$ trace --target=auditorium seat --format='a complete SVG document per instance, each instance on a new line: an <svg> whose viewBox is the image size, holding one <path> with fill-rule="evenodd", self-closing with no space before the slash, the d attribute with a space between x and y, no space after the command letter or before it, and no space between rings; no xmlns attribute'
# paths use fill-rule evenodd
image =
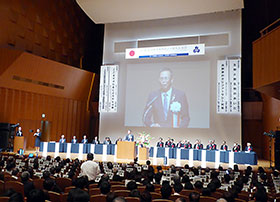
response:
<svg viewBox="0 0 280 202"><path fill-rule="evenodd" d="M138 186L137 189L142 193L144 190L145 192L146 187L147 186Z"/></svg>
<svg viewBox="0 0 280 202"><path fill-rule="evenodd" d="M176 199L182 197L180 198L185 198L187 202L189 199L189 197L184 195L173 195L173 194L168 198L171 200L175 201Z"/></svg>
<svg viewBox="0 0 280 202"><path fill-rule="evenodd" d="M33 183L35 187L35 188L39 189L43 189L43 187L44 179L35 179L34 178Z"/></svg>
<svg viewBox="0 0 280 202"><path fill-rule="evenodd" d="M205 196L201 196L199 201L202 202L216 202L217 199L213 197Z"/></svg>
<svg viewBox="0 0 280 202"><path fill-rule="evenodd" d="M61 202L67 202L67 200L69 193L65 193L61 194Z"/></svg>
<svg viewBox="0 0 280 202"><path fill-rule="evenodd" d="M51 202L60 202L61 196L60 194L52 191L48 191L48 192Z"/></svg>
<svg viewBox="0 0 280 202"><path fill-rule="evenodd" d="M5 186L3 185L5 185L4 181L0 180L0 195L2 195L5 191Z"/></svg>
<svg viewBox="0 0 280 202"><path fill-rule="evenodd" d="M98 188L91 188L93 189L89 189L89 193L90 197L92 195L97 195L101 194L100 191L100 189Z"/></svg>
<svg viewBox="0 0 280 202"><path fill-rule="evenodd" d="M243 200L248 201L249 200L249 196L248 193L239 193L238 196L238 198Z"/></svg>
<svg viewBox="0 0 280 202"><path fill-rule="evenodd" d="M7 181L9 182L5 182L5 190L12 189L13 189L17 192L21 193L23 197L24 195L24 187L23 183L16 181Z"/></svg>
<svg viewBox="0 0 280 202"><path fill-rule="evenodd" d="M65 187L71 186L72 184L72 180L68 178L56 178L56 180L55 180L57 185L62 189L60 190L63 190L64 192Z"/></svg>
<svg viewBox="0 0 280 202"><path fill-rule="evenodd" d="M189 190L183 189L180 193L180 195L189 196L190 193L195 192L200 193L198 191L194 190Z"/></svg>
<svg viewBox="0 0 280 202"><path fill-rule="evenodd" d="M127 190L127 188L123 185L112 185L111 187L111 191L122 190Z"/></svg>
<svg viewBox="0 0 280 202"><path fill-rule="evenodd" d="M162 188L155 188L155 192L157 193L161 193L160 189Z"/></svg>
<svg viewBox="0 0 280 202"><path fill-rule="evenodd" d="M102 195L100 194L98 195L94 195L90 196L90 202L106 202L106 195Z"/></svg>
<svg viewBox="0 0 280 202"><path fill-rule="evenodd" d="M174 202L172 200L162 199L153 199L152 202Z"/></svg>
<svg viewBox="0 0 280 202"><path fill-rule="evenodd" d="M65 193L69 193L70 190L76 188L75 186L67 186L69 187L65 187L64 191Z"/></svg>
<svg viewBox="0 0 280 202"><path fill-rule="evenodd" d="M162 198L161 194L154 192L150 192L150 193L152 197L152 199L161 199Z"/></svg>
<svg viewBox="0 0 280 202"><path fill-rule="evenodd" d="M249 200L244 200L239 198L235 198L234 201L237 202L245 202Z"/></svg>
<svg viewBox="0 0 280 202"><path fill-rule="evenodd" d="M221 198L223 195L223 193L219 192L215 191L217 192L213 192L212 191L211 196L216 198L217 199Z"/></svg>
<svg viewBox="0 0 280 202"><path fill-rule="evenodd" d="M98 184L90 184L89 187L89 189L96 188L98 188ZM112 185L112 184L111 183L111 185Z"/></svg>
<svg viewBox="0 0 280 202"><path fill-rule="evenodd" d="M117 190L115 191L114 191L117 196L128 197L130 193L130 191L128 190Z"/></svg>
<svg viewBox="0 0 280 202"><path fill-rule="evenodd" d="M110 184L113 185L124 185L124 182L114 181L110 181Z"/></svg>
<svg viewBox="0 0 280 202"><path fill-rule="evenodd" d="M7 197L1 196L0 199L1 202L9 202L9 197Z"/></svg>
<svg viewBox="0 0 280 202"><path fill-rule="evenodd" d="M125 200L128 202L140 202L140 199L136 197L125 197Z"/></svg>

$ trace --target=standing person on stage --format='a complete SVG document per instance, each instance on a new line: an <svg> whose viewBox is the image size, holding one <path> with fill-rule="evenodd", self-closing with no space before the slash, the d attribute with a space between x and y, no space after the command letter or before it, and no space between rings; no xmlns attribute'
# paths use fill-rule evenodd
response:
<svg viewBox="0 0 280 202"><path fill-rule="evenodd" d="M98 164L97 163L93 161L94 157L95 156L91 153L88 153L87 156L87 161L82 164L81 167L81 171L80 175L83 176L87 176L88 178L89 183L95 182L94 181L99 173L100 173L100 169Z"/></svg>
<svg viewBox="0 0 280 202"><path fill-rule="evenodd" d="M178 90L172 86L173 84L173 73L171 69L167 68L163 68L159 73L159 79L160 89L157 90L150 93L144 110L143 116L143 120L144 126L149 127L157 127L178 128L187 128L189 124L190 119L189 114L188 104L185 92Z"/></svg>
<svg viewBox="0 0 280 202"><path fill-rule="evenodd" d="M35 143L36 153L39 153L40 143L41 134L40 129L37 129L36 133L34 133L35 138L36 136Z"/></svg>
<svg viewBox="0 0 280 202"><path fill-rule="evenodd" d="M88 143L88 139L87 139L86 135L84 135L82 140L81 143L86 144Z"/></svg>
<svg viewBox="0 0 280 202"><path fill-rule="evenodd" d="M21 136L19 137L23 136L22 128L20 127L18 127L18 132L17 130L16 136Z"/></svg>
<svg viewBox="0 0 280 202"><path fill-rule="evenodd" d="M192 147L192 143L191 145L190 140L187 140L184 146L185 149L191 149Z"/></svg>
<svg viewBox="0 0 280 202"><path fill-rule="evenodd" d="M164 143L162 138L160 136L159 141L157 144L157 147L164 147Z"/></svg>
<svg viewBox="0 0 280 202"><path fill-rule="evenodd" d="M225 151L229 150L228 149L228 146L226 145L226 141L224 140L220 148L220 150Z"/></svg>
<svg viewBox="0 0 280 202"><path fill-rule="evenodd" d="M131 130L128 130L127 135L126 135L124 140L127 141L134 141L134 136L131 132Z"/></svg>
<svg viewBox="0 0 280 202"><path fill-rule="evenodd" d="M94 140L91 142L94 144L100 144L97 136L95 136Z"/></svg>
<svg viewBox="0 0 280 202"><path fill-rule="evenodd" d="M240 150L240 145L239 144L235 142L233 147L232 150L234 152L239 152Z"/></svg>
<svg viewBox="0 0 280 202"><path fill-rule="evenodd" d="M170 147L171 143L171 138L169 136L168 139L165 143L165 147Z"/></svg>
<svg viewBox="0 0 280 202"><path fill-rule="evenodd" d="M247 152L252 152L253 151L253 147L252 147L250 142L248 142L246 147L245 150Z"/></svg>
<svg viewBox="0 0 280 202"><path fill-rule="evenodd" d="M203 149L203 144L201 144L200 140L197 139L195 144L194 145L193 149Z"/></svg>
<svg viewBox="0 0 280 202"><path fill-rule="evenodd" d="M211 147L212 145L211 149L213 150L217 150L217 145L215 144L215 140L212 140L212 144Z"/></svg>
<svg viewBox="0 0 280 202"><path fill-rule="evenodd" d="M75 144L79 142L77 140L75 135L74 137L73 135L73 140L72 138L71 143Z"/></svg>
<svg viewBox="0 0 280 202"><path fill-rule="evenodd" d="M177 148L184 148L184 142L185 141L181 140L177 143Z"/></svg>
<svg viewBox="0 0 280 202"><path fill-rule="evenodd" d="M111 144L112 144L110 138L109 137L105 137L105 139L103 143L104 144L108 144L106 145Z"/></svg>
<svg viewBox="0 0 280 202"><path fill-rule="evenodd" d="M59 143L66 143L66 140L64 135L62 133L61 138L59 141Z"/></svg>

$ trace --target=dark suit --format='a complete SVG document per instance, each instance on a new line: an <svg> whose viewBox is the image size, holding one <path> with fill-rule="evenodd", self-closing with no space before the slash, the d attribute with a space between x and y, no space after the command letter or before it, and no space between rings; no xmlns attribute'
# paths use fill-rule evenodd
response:
<svg viewBox="0 0 280 202"><path fill-rule="evenodd" d="M192 147L192 144L190 142L189 144L185 144L184 147L184 148L189 149L193 148Z"/></svg>
<svg viewBox="0 0 280 202"><path fill-rule="evenodd" d="M184 146L184 144L182 143L178 143L177 146L177 148L183 148Z"/></svg>
<svg viewBox="0 0 280 202"><path fill-rule="evenodd" d="M171 141L166 141L165 146L166 147L170 147L171 143Z"/></svg>
<svg viewBox="0 0 280 202"><path fill-rule="evenodd" d="M126 136L124 140L127 141L134 141L134 135L133 134L130 134L126 135Z"/></svg>
<svg viewBox="0 0 280 202"><path fill-rule="evenodd" d="M66 139L64 138L63 140L62 137L59 141L59 143L66 143Z"/></svg>
<svg viewBox="0 0 280 202"><path fill-rule="evenodd" d="M22 131L17 131L16 136L23 136L23 135Z"/></svg>
<svg viewBox="0 0 280 202"><path fill-rule="evenodd" d="M22 182L24 186L24 194L27 198L29 193L29 192L34 189L35 189L35 187L33 183L34 182L27 181L26 182Z"/></svg>
<svg viewBox="0 0 280 202"><path fill-rule="evenodd" d="M97 140L93 140L92 144L99 144L99 141Z"/></svg>
<svg viewBox="0 0 280 202"><path fill-rule="evenodd" d="M164 142L158 142L157 145L157 147L164 147Z"/></svg>
<svg viewBox="0 0 280 202"><path fill-rule="evenodd" d="M233 152L237 152L240 151L240 145L237 145L233 147L232 150Z"/></svg>
<svg viewBox="0 0 280 202"><path fill-rule="evenodd" d="M110 139L109 141L105 140L104 140L103 144L108 144L106 145L111 144L112 144Z"/></svg>
<svg viewBox="0 0 280 202"><path fill-rule="evenodd" d="M245 150L245 151L252 152L253 151L253 147L251 145L250 147L246 147Z"/></svg>
<svg viewBox="0 0 280 202"><path fill-rule="evenodd" d="M77 139L73 139L72 138L71 143L76 144L78 142Z"/></svg>
<svg viewBox="0 0 280 202"><path fill-rule="evenodd" d="M179 102L181 105L181 111L179 112L180 118L179 128L187 128L190 120L189 115L187 99L186 98L185 93L176 89L172 88L171 96L169 102L169 109L167 114L167 118L165 120L164 109L163 107L161 91L159 90L153 92L149 95L143 116L144 125L148 127L149 127L153 124L159 124L161 128L162 127L167 127L172 128L173 126L172 124L173 114L170 110L170 107L173 102Z"/></svg>
<svg viewBox="0 0 280 202"><path fill-rule="evenodd" d="M86 139L82 139L81 143L86 144L88 143L88 140Z"/></svg>
<svg viewBox="0 0 280 202"><path fill-rule="evenodd" d="M221 145L220 151L221 150L227 151L228 150L228 146L226 145Z"/></svg>
<svg viewBox="0 0 280 202"><path fill-rule="evenodd" d="M193 150L194 149L203 149L203 144L194 144Z"/></svg>

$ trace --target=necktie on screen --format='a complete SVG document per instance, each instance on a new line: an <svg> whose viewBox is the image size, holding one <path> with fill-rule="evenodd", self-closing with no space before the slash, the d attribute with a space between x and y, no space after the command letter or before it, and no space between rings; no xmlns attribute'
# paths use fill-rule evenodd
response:
<svg viewBox="0 0 280 202"><path fill-rule="evenodd" d="M164 93L164 110L165 120L167 120L168 107L166 106L168 105L167 100L167 93Z"/></svg>

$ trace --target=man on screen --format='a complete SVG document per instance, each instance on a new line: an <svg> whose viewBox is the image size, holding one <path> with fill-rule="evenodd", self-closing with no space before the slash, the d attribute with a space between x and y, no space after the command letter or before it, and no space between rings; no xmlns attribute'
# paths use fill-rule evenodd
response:
<svg viewBox="0 0 280 202"><path fill-rule="evenodd" d="M148 127L159 127L180 128L187 128L189 124L190 118L189 119L188 103L184 92L178 90L172 87L173 81L173 74L171 70L167 68L160 70L159 79L160 89L150 93L147 102L146 106L144 110L143 119L144 125Z"/></svg>

